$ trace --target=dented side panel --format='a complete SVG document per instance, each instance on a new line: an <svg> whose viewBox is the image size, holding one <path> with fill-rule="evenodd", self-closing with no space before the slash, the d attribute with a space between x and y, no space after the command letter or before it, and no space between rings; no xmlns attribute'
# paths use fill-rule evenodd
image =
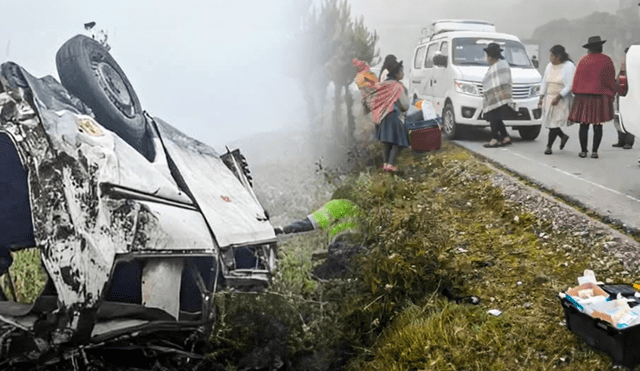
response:
<svg viewBox="0 0 640 371"><path fill-rule="evenodd" d="M266 217L265 212L253 196L227 167L217 154L201 143L185 136L160 119L155 118L165 149L178 168L181 175L211 228L220 247L225 247L250 243L275 241L276 237L273 228Z"/></svg>

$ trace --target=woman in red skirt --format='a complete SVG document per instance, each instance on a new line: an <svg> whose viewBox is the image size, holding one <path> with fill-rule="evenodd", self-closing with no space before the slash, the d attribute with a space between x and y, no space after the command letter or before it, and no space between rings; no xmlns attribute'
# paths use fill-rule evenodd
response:
<svg viewBox="0 0 640 371"><path fill-rule="evenodd" d="M583 158L587 156L587 148L589 124L593 125L594 132L592 152L591 158L598 158L598 150L602 137L602 124L613 119L614 114L613 105L616 89L615 68L611 58L602 53L603 45L606 41L597 36L591 36L583 47L588 50L588 54L581 58L576 69L573 81L572 88L575 97L568 121L580 123L579 137L581 148L579 156Z"/></svg>

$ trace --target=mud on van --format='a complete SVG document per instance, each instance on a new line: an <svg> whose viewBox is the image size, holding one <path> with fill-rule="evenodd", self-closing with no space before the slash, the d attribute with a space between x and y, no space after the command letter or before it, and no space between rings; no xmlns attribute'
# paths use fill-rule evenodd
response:
<svg viewBox="0 0 640 371"><path fill-rule="evenodd" d="M460 20L441 20L433 23L425 36L415 48L409 76L409 93L430 101L443 118L443 134L448 139L456 139L464 126L489 126L483 115L483 91L482 80L489 67L483 49L491 42L498 43L504 50L503 55L510 65L513 85L513 95L516 111L513 116L505 121L505 125L519 131L521 137L526 140L534 140L539 134L541 127L541 112L538 105L541 76L534 67L523 45L516 36L497 32L493 24L482 21Z"/></svg>

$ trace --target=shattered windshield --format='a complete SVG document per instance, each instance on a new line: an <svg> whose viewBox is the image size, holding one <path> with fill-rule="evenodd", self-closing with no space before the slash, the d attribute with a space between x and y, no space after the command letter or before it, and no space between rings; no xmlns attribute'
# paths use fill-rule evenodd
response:
<svg viewBox="0 0 640 371"><path fill-rule="evenodd" d="M465 65L488 66L486 58L486 54L483 49L490 43L494 42L499 44L503 50L502 54L510 65L512 67L529 68L533 68L532 64L526 52L524 47L520 42L511 40L482 38L454 38L453 43L452 60L454 65Z"/></svg>

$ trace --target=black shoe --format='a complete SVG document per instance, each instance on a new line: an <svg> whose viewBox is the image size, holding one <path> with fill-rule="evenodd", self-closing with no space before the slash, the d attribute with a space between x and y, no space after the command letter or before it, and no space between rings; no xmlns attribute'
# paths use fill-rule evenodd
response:
<svg viewBox="0 0 640 371"><path fill-rule="evenodd" d="M545 155L550 155L552 154L552 150L551 147L547 146L545 151L544 152Z"/></svg>
<svg viewBox="0 0 640 371"><path fill-rule="evenodd" d="M591 158L595 158L594 159L600 158L599 157L597 152L593 152L591 156Z"/></svg>
<svg viewBox="0 0 640 371"><path fill-rule="evenodd" d="M588 157L587 156L587 152L580 152L579 155L579 157L584 158Z"/></svg>
<svg viewBox="0 0 640 371"><path fill-rule="evenodd" d="M569 138L569 136L565 134L563 138L561 140L560 147L558 147L562 150L563 150Z"/></svg>
<svg viewBox="0 0 640 371"><path fill-rule="evenodd" d="M616 143L611 146L613 147L618 147L616 148L622 147L625 145L622 143Z"/></svg>
<svg viewBox="0 0 640 371"><path fill-rule="evenodd" d="M632 145L628 144L625 144L623 147L623 149L632 149Z"/></svg>

